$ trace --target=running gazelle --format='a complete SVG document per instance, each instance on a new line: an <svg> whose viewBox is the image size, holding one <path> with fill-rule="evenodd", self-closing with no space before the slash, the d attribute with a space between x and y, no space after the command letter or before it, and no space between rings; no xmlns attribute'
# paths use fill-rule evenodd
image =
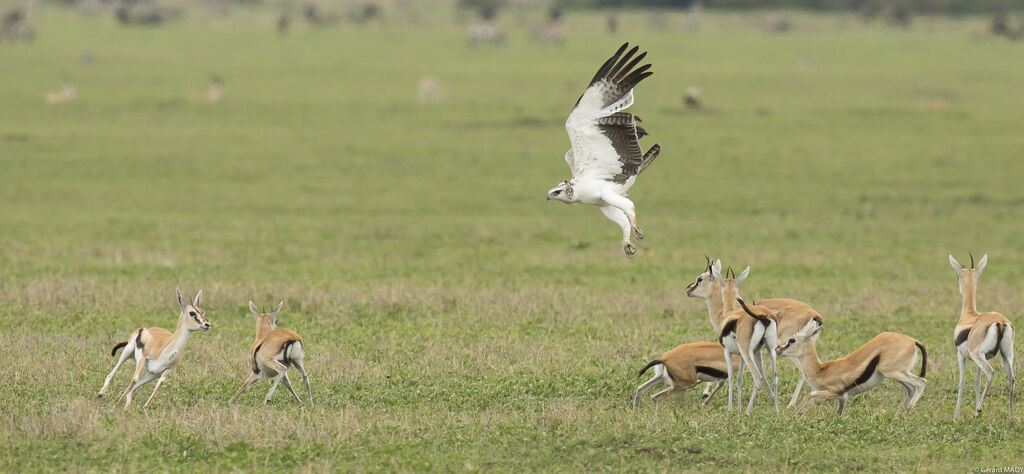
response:
<svg viewBox="0 0 1024 474"><path fill-rule="evenodd" d="M643 375L649 368L654 368L654 376L637 388L632 406L636 410L643 394L661 382L669 386L651 397L655 402L673 392L686 390L700 382L719 382L727 380L728 370L737 370L741 361L739 357L733 356L731 369L726 369L726 363L721 344L708 342L700 342L680 345L662 354L648 364L638 373L638 377Z"/></svg>
<svg viewBox="0 0 1024 474"><path fill-rule="evenodd" d="M799 358L803 372L813 390L796 407L795 414L818 398L839 398L838 414L842 414L849 396L870 390L887 378L893 378L905 386L907 394L899 410L908 410L913 407L921 396L927 381L923 378L926 374L927 358L925 346L915 339L900 333L883 332L847 356L839 359L823 362L818 357L814 341L816 334L801 332L780 344L777 349L779 355ZM922 362L920 376L915 376L911 372L916 362L917 348L921 351ZM821 332L819 327L815 332Z"/></svg>
<svg viewBox="0 0 1024 474"><path fill-rule="evenodd" d="M956 273L962 298L961 316L955 327L954 334L954 342L957 352L960 376L954 420L959 418L966 373L966 362L969 358L976 366L976 378L975 382L976 402L975 409L977 414L981 413L984 399L992 383L994 369L987 360L1001 354L1008 377L1009 393L1009 412L1012 417L1014 385L1015 381L1013 369L1013 345L1014 335L1012 323L1000 313L993 312L979 313L976 308L976 294L978 279L987 263L986 253L975 268L973 255L971 255L971 269L959 264L953 256L949 255L949 261ZM985 388L981 390L981 377L983 373L986 378Z"/></svg>
<svg viewBox="0 0 1024 474"><path fill-rule="evenodd" d="M193 331L208 331L212 325L205 317L205 311L200 307L204 291L199 291L190 303L183 298L179 289L177 295L180 311L177 327L173 333L159 327L142 328L135 330L126 341L115 344L111 351L111 357L116 356L118 349L125 347L120 358L106 378L96 397L102 397L108 388L112 378L119 368L129 359L136 363L136 369L131 381L119 400L115 403L114 408L124 400L126 411L131 404L133 392L143 385L159 377L153 392L143 407L148 406L171 370L175 368L180 360L184 347Z"/></svg>
<svg viewBox="0 0 1024 474"><path fill-rule="evenodd" d="M251 300L248 305L256 321L256 338L249 352L248 363L251 374L228 403L234 403L244 390L264 376L275 378L271 388L264 399L264 405L269 402L278 385L283 379L286 387L301 405L301 400L294 390L287 375L288 366L295 367L300 373L306 386L309 403L313 403L308 376L304 367L303 339L296 333L286 328L278 328L277 317L283 306L283 300L271 313L264 313L258 310Z"/></svg>

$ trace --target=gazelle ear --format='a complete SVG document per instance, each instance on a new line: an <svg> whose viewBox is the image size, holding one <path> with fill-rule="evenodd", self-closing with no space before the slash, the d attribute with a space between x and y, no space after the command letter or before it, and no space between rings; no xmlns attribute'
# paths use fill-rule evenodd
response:
<svg viewBox="0 0 1024 474"><path fill-rule="evenodd" d="M271 315L272 319L276 319L279 313L283 307L284 301L283 303L283 299L272 312Z"/></svg>
<svg viewBox="0 0 1024 474"><path fill-rule="evenodd" d="M976 269L977 267L977 274L979 277L983 269L987 264L987 258L988 258L987 254L984 254L982 258L978 263Z"/></svg>
<svg viewBox="0 0 1024 474"><path fill-rule="evenodd" d="M203 294L203 290L199 290L195 296L193 300L192 305L195 307L200 307L202 302Z"/></svg>
<svg viewBox="0 0 1024 474"><path fill-rule="evenodd" d="M737 284L739 284L743 282L747 277L749 274L750 268L748 265L741 273L738 277L737 280Z"/></svg>
<svg viewBox="0 0 1024 474"><path fill-rule="evenodd" d="M955 271L959 274L960 270L962 267L954 257L950 254L948 257L950 265L954 268Z"/></svg>
<svg viewBox="0 0 1024 474"><path fill-rule="evenodd" d="M723 278L721 272L721 266L720 261L717 261L715 265L711 268L712 272L711 273L713 277L719 284L723 284Z"/></svg>
<svg viewBox="0 0 1024 474"><path fill-rule="evenodd" d="M177 297L181 311L184 313L185 310L187 305L180 291L179 287L177 290L176 288Z"/></svg>
<svg viewBox="0 0 1024 474"><path fill-rule="evenodd" d="M804 336L802 340L804 342L806 342L812 339L818 335L821 331L823 327L823 325L819 325L814 331Z"/></svg>
<svg viewBox="0 0 1024 474"><path fill-rule="evenodd" d="M249 308L252 313L254 317L258 319L260 317L260 313L252 300L250 300L249 303Z"/></svg>

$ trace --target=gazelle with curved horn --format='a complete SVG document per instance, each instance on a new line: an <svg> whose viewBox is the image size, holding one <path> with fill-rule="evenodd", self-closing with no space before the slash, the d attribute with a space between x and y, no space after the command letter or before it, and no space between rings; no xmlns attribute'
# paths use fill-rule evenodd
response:
<svg viewBox="0 0 1024 474"><path fill-rule="evenodd" d="M299 371L306 386L309 403L313 403L308 376L304 367L303 339L296 333L286 328L278 328L277 317L283 306L283 301L270 313L259 312L254 303L250 300L249 307L256 321L256 339L249 352L250 375L229 402L234 403L244 390L264 376L274 378L271 388L264 399L264 405L269 402L278 385L283 379L286 387L301 405L301 400L294 390L287 375L288 367L294 367Z"/></svg>
<svg viewBox="0 0 1024 474"><path fill-rule="evenodd" d="M778 340L786 340L798 332L814 333L816 339L821 332L816 330L823 326L822 316L810 306L800 301L787 298L768 298L757 302L758 305L765 307L774 312L778 320ZM721 287L716 279L712 278L712 267L716 266L721 273L721 260L713 261L706 255L707 264L705 271L696 277L695 281L686 287L686 294L690 297L700 297L706 300L710 319L714 328L718 329L716 321L724 311L724 303L721 296ZM798 400L806 377L801 373L788 407L794 407ZM702 396L707 398L711 391L710 383ZM803 370L798 360L790 358L799 370Z"/></svg>
<svg viewBox="0 0 1024 474"><path fill-rule="evenodd" d="M915 339L900 333L883 332L847 356L836 360L822 362L817 355L814 340L816 334L800 332L776 347L779 355L799 358L805 375L813 390L801 402L796 409L796 414L818 398L839 398L838 414L842 414L849 397L872 389L886 378L892 378L900 382L907 389L907 395L900 407L901 411L911 409L922 395L927 381L923 378L926 374L927 358L925 346ZM920 376L915 376L911 372L916 362L916 348L921 351L922 363Z"/></svg>
<svg viewBox="0 0 1024 474"><path fill-rule="evenodd" d="M994 369L987 360L1001 354L1008 377L1009 393L1009 412L1012 417L1014 385L1015 381L1013 367L1013 347L1014 333L1012 323L1002 314L995 312L979 313L976 308L976 293L978 280L987 262L988 254L984 254L975 269L973 255L971 255L971 267L967 268L962 265L950 254L948 258L958 277L959 289L962 296L962 311L954 331L954 343L956 348L960 375L954 420L959 418L966 373L966 362L969 358L976 366L975 388L976 396L976 414L981 414L984 399L992 383ZM981 375L986 377L985 388L981 389Z"/></svg>
<svg viewBox="0 0 1024 474"><path fill-rule="evenodd" d="M115 356L118 350L124 346L124 351L105 381L96 397L102 397L108 388L112 378L123 363L130 359L136 363L136 369L131 381L119 400L114 404L115 409L124 399L126 411L131 404L133 392L143 385L159 377L156 387L144 406L148 406L171 370L175 368L180 360L184 347L193 331L208 331L212 325L205 317L205 311L200 307L204 293L200 289L190 303L183 298L179 289L177 295L180 311L177 327L173 333L161 328L154 327L137 329L129 336L128 340L115 344L111 351L111 356Z"/></svg>

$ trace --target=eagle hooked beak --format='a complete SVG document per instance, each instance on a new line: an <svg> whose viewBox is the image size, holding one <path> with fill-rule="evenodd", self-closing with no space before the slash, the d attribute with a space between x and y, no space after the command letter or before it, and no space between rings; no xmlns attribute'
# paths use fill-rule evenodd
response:
<svg viewBox="0 0 1024 474"><path fill-rule="evenodd" d="M552 193L551 195L550 193L546 195L546 201L550 201L552 198Z"/></svg>

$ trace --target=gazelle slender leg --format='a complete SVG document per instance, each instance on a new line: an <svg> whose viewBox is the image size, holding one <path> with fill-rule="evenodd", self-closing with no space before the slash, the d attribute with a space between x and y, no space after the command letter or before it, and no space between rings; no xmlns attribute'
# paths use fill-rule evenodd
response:
<svg viewBox="0 0 1024 474"><path fill-rule="evenodd" d="M687 390L697 384L697 380L681 380L677 383L673 381L669 383L669 387L659 392L652 396L652 400L656 403L662 398L675 391Z"/></svg>
<svg viewBox="0 0 1024 474"><path fill-rule="evenodd" d="M976 389L976 413L980 414L982 410L984 399L988 389L990 387L994 370L982 354L968 353L977 366L975 387ZM981 377L983 373L987 380L984 390L981 389Z"/></svg>
<svg viewBox="0 0 1024 474"><path fill-rule="evenodd" d="M102 397L107 390L112 379L121 366L129 359L134 359L134 342L130 342L129 345L123 348L120 358L106 378L102 387L97 394L97 398Z"/></svg>
<svg viewBox="0 0 1024 474"><path fill-rule="evenodd" d="M794 414L800 413L805 407L810 405L815 399L820 398L839 398L840 396L829 391L825 390L813 390L803 399L794 412Z"/></svg>
<svg viewBox="0 0 1024 474"><path fill-rule="evenodd" d="M752 376L754 379L754 384L753 389L746 413L748 414L751 412L754 402L755 397L761 381L765 382L766 388L773 399L775 403L775 408L778 412L778 406L777 397L775 393L772 389L771 385L764 371L761 350L756 349L751 351L750 357L753 359ZM756 368L756 373L754 372L753 368Z"/></svg>
<svg viewBox="0 0 1024 474"><path fill-rule="evenodd" d="M803 386L805 378L801 371L797 384L791 399L786 408L791 408L795 406L797 402Z"/></svg>
<svg viewBox="0 0 1024 474"><path fill-rule="evenodd" d="M907 393L904 399L901 403L897 411L897 414L908 411L909 403L913 396L916 391L915 387L908 382L900 381L901 385L903 385Z"/></svg>
<svg viewBox="0 0 1024 474"><path fill-rule="evenodd" d="M976 402L976 406L981 403L980 400L980 396L981 374L981 367L976 365L976 375L975 386Z"/></svg>
<svg viewBox="0 0 1024 474"><path fill-rule="evenodd" d="M287 366L275 360L271 360L265 364L277 371L277 375L271 388L265 398L265 404L269 403L270 400L278 385L282 380L287 370Z"/></svg>
<svg viewBox="0 0 1024 474"><path fill-rule="evenodd" d="M136 368L131 380L119 399L115 404L113 408L117 408L119 404L127 398L127 403L130 403L130 393L134 387L135 387L145 371L146 357L141 357L136 359Z"/></svg>
<svg viewBox="0 0 1024 474"><path fill-rule="evenodd" d="M741 356L739 364L738 372L739 376L735 379L735 383L737 388L737 401L738 399L737 407L739 407L742 399L742 386L743 376L747 367L745 363L745 359Z"/></svg>
<svg viewBox="0 0 1024 474"><path fill-rule="evenodd" d="M706 397L702 403L702 405L706 405L713 397L722 387L723 385L723 381L719 380L721 381L716 382L714 388L707 398Z"/></svg>
<svg viewBox="0 0 1024 474"><path fill-rule="evenodd" d="M653 387L658 384L661 379L661 374L655 371L655 374L651 379L644 383L639 386L636 391L633 401L632 408L635 409L638 407L641 396Z"/></svg>
<svg viewBox="0 0 1024 474"><path fill-rule="evenodd" d="M769 390L772 397L775 410L778 414L779 410L778 389L777 357L774 349L769 349L768 351L772 367L772 384ZM768 347L773 348L777 346L774 343Z"/></svg>
<svg viewBox="0 0 1024 474"><path fill-rule="evenodd" d="M301 406L301 400L296 393L293 388L288 377L287 372L284 372L283 374L285 386L299 403L300 403Z"/></svg>
<svg viewBox="0 0 1024 474"><path fill-rule="evenodd" d="M717 390L721 383L721 381L716 383L712 382L707 382L704 387L704 389L701 395L702 404L706 404L712 394L713 390Z"/></svg>
<svg viewBox="0 0 1024 474"><path fill-rule="evenodd" d="M310 384L308 376L304 368L303 360L299 359L294 359L291 363L300 373L306 386L308 399L311 406L313 402L311 393Z"/></svg>
<svg viewBox="0 0 1024 474"><path fill-rule="evenodd" d="M166 379L170 369L166 369L168 370L163 371L158 380L153 392L144 405L144 408L148 407L148 406L155 396L162 384Z"/></svg>
<svg viewBox="0 0 1024 474"><path fill-rule="evenodd" d="M728 411L732 411L733 403L733 367L731 363L731 353L728 349L723 347L726 362L727 372L728 396Z"/></svg>
<svg viewBox="0 0 1024 474"><path fill-rule="evenodd" d="M659 400L673 391L674 387L670 385L670 386L658 392L651 397L656 404Z"/></svg>
<svg viewBox="0 0 1024 474"><path fill-rule="evenodd" d="M262 374L259 372L253 372L250 376L242 385L233 397L229 400L229 404L234 403L237 399L243 392L246 389L261 378L262 378Z"/></svg>
<svg viewBox="0 0 1024 474"><path fill-rule="evenodd" d="M958 349L957 354L959 369L959 379L956 408L955 409L954 420L959 420L962 397L965 386L966 370L966 358Z"/></svg>
<svg viewBox="0 0 1024 474"><path fill-rule="evenodd" d="M1004 337L1001 343L1000 351L1008 377L1009 397L1009 415L1013 417L1013 404L1015 380L1013 365L1014 354L1013 349L1013 336L1012 327L1008 327L1005 331Z"/></svg>
<svg viewBox="0 0 1024 474"><path fill-rule="evenodd" d="M147 371L144 375L139 381L135 383L127 393L124 408L126 410L128 410L131 404L132 398L133 393L142 386L147 383L157 378L158 375Z"/></svg>
<svg viewBox="0 0 1024 474"><path fill-rule="evenodd" d="M277 377L275 377L271 388L265 397L264 402L267 405L271 399L274 392L279 384L283 378L283 372L280 372Z"/></svg>
<svg viewBox="0 0 1024 474"><path fill-rule="evenodd" d="M772 382L771 384L773 397L775 400L775 408L778 413L778 399L777 401L778 387L777 356L775 350L778 344L777 337L777 325L775 322L771 322L768 328L765 329L764 342L765 340L765 349L768 351L771 364L772 375Z"/></svg>
<svg viewBox="0 0 1024 474"><path fill-rule="evenodd" d="M839 399L837 415L841 416L848 400L848 394L844 393Z"/></svg>
<svg viewBox="0 0 1024 474"><path fill-rule="evenodd" d="M910 401L908 409L914 407L923 394L924 389L927 384L927 380L926 379L913 374L908 372L911 382L911 383L915 385L915 393L913 397Z"/></svg>
<svg viewBox="0 0 1024 474"><path fill-rule="evenodd" d="M755 367L751 361L746 359L750 356L741 350L740 352L741 360L744 362L748 369L747 370L751 371L754 378L754 393L756 394L758 384L757 375L753 374ZM737 411L742 411L742 399L738 397L737 400ZM743 377L743 373L741 372L737 374L740 379ZM726 364L728 368L732 364L727 364ZM727 361L732 359L727 357ZM747 412L749 414L749 408Z"/></svg>

